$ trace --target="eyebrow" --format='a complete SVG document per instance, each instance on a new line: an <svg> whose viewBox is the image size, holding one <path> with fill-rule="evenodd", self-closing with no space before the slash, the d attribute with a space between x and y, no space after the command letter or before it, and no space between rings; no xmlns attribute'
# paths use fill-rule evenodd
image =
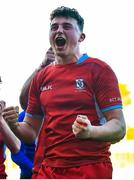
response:
<svg viewBox="0 0 134 180"><path fill-rule="evenodd" d="M72 27L72 24L67 22L63 22L61 25L71 25ZM51 24L51 26L58 25L59 25L58 23L55 23Z"/></svg>

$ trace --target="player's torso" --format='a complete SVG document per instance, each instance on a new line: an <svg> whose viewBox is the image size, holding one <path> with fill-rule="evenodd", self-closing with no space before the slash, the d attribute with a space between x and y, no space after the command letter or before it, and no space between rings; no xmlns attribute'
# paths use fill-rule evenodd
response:
<svg viewBox="0 0 134 180"><path fill-rule="evenodd" d="M59 143L63 141L65 142L74 138L72 130L72 125L76 118L78 114L87 115L93 125L99 125L98 117L96 111L94 97L94 92L93 88L94 80L93 76L92 67L89 63L84 63L78 64L72 63L74 64L63 65L59 65L51 68L50 72L46 72L42 81L40 88L41 89L40 96L41 105L45 115L45 122L46 126L45 128L47 141L45 142L47 147L49 147L53 144Z"/></svg>
<svg viewBox="0 0 134 180"><path fill-rule="evenodd" d="M99 122L95 107L94 94L94 82L95 84L94 74L95 74L93 66L89 63L83 62L85 63L75 64L61 65L53 67L49 70L49 68L45 71L44 78L42 78L40 86L40 98L41 104L45 114L45 118L44 123L45 123L44 130L45 132L44 137L45 149L46 161L51 159L62 157L70 158L75 157L79 157L79 154L83 155L86 159L82 162L84 163L90 159L90 152L94 156L99 151L101 151L107 145L102 143L96 142L92 143L92 141L88 140L83 141L76 138L75 137L72 131L72 125L76 118L78 114L87 115L92 125L98 125ZM60 164L63 160L61 162L59 158L57 163ZM61 164L65 165L66 163Z"/></svg>
<svg viewBox="0 0 134 180"><path fill-rule="evenodd" d="M72 63L74 64L64 65L57 65L51 69L51 73L48 77L46 74L46 76L42 82L41 89L40 100L41 98L41 103L43 106L44 111L49 113L49 115L56 116L54 115L65 114L87 114L91 116L92 116L94 109L94 97L93 84L94 82L92 72L89 66L84 63L78 64L79 65Z"/></svg>

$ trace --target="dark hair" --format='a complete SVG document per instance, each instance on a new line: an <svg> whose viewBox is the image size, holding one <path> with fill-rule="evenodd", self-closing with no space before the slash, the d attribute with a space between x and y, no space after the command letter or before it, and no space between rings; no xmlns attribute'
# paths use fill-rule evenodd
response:
<svg viewBox="0 0 134 180"><path fill-rule="evenodd" d="M80 15L76 9L72 8L73 9L66 7L63 6L59 7L52 11L52 13L50 15L50 21L51 21L56 17L61 17L59 16L65 17L69 17L74 18L77 22L78 25L81 32L83 31L84 21L84 20Z"/></svg>

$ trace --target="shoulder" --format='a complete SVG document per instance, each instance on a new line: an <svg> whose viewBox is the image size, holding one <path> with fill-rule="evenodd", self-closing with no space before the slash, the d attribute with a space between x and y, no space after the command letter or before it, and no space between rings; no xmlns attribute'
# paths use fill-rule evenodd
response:
<svg viewBox="0 0 134 180"><path fill-rule="evenodd" d="M91 68L89 69L94 72L99 74L100 73L105 73L109 72L110 74L110 72L115 74L113 70L109 64L102 60L97 58L91 57L90 57L84 62L89 65L87 66Z"/></svg>
<svg viewBox="0 0 134 180"><path fill-rule="evenodd" d="M38 72L37 72L32 81L32 85L30 86L35 90L33 91L37 90L41 90L40 89L43 83L44 84L45 83L51 73L52 72L53 72L54 65L51 65L51 64L47 66L42 69Z"/></svg>
<svg viewBox="0 0 134 180"><path fill-rule="evenodd" d="M95 66L102 68L109 67L111 68L106 62L98 58L90 57L89 57L86 62L87 63L88 63Z"/></svg>
<svg viewBox="0 0 134 180"><path fill-rule="evenodd" d="M89 57L85 62L85 67L87 68L87 72L88 70L92 75L93 79L98 80L96 81L100 80L100 82L105 79L117 79L116 75L114 71L107 63L100 59L92 57Z"/></svg>
<svg viewBox="0 0 134 180"><path fill-rule="evenodd" d="M54 64L50 64L48 65L39 71L37 73L35 77L36 79L40 79L46 75L51 71L53 70L54 66Z"/></svg>

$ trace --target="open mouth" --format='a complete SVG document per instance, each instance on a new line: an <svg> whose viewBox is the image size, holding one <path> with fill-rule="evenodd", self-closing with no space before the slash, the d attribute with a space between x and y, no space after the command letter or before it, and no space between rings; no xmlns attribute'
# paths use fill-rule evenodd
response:
<svg viewBox="0 0 134 180"><path fill-rule="evenodd" d="M66 42L66 40L62 37L57 37L55 41L56 45L59 46L64 46Z"/></svg>

